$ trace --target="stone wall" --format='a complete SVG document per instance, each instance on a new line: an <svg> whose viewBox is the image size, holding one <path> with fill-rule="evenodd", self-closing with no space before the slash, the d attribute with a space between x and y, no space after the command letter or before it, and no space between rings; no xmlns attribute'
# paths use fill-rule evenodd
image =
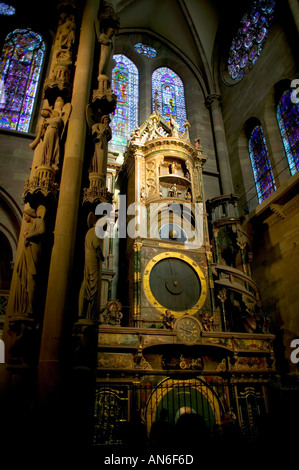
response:
<svg viewBox="0 0 299 470"><path fill-rule="evenodd" d="M299 278L298 262L299 253L299 175L298 173L291 178L251 213L248 219L253 229L253 261L252 265L253 277L260 287L263 306L264 310L268 313L271 319L271 327L270 331L276 335L276 359L278 370L282 372L293 373L298 371L298 367L290 361L291 350L290 343L295 338L299 338L299 298L298 294Z"/></svg>

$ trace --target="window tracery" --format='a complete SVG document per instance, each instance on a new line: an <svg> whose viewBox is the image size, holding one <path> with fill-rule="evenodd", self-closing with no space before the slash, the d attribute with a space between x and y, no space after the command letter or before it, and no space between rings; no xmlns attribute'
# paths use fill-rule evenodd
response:
<svg viewBox="0 0 299 470"><path fill-rule="evenodd" d="M156 56L157 55L157 51L152 47L144 44L142 43L138 43L134 45L134 48L136 52L147 57L152 58Z"/></svg>
<svg viewBox="0 0 299 470"><path fill-rule="evenodd" d="M277 108L277 119L289 166L292 176L299 170L299 104L291 101L291 90L286 90L282 95Z"/></svg>
<svg viewBox="0 0 299 470"><path fill-rule="evenodd" d="M152 94L153 112L157 102L160 104L160 111L165 120L170 122L172 117L177 122L180 132L184 132L184 127L183 125L186 120L186 113L184 91L183 83L179 76L172 70L166 67L162 67L155 70L152 75Z"/></svg>
<svg viewBox="0 0 299 470"><path fill-rule="evenodd" d="M41 71L45 50L45 44L42 37L38 34L29 29L18 29L8 34L5 40L0 61L0 127L23 132L28 132L30 122Z"/></svg>
<svg viewBox="0 0 299 470"><path fill-rule="evenodd" d="M138 125L138 88L139 76L137 68L133 62L124 55L120 54L112 56L116 63L112 73L112 88L117 97L117 106L112 119L112 139L109 145L110 150L124 151L131 133Z"/></svg>
<svg viewBox="0 0 299 470"><path fill-rule="evenodd" d="M10 16L15 14L15 8L12 6L3 2L0 2L0 15Z"/></svg>
<svg viewBox="0 0 299 470"><path fill-rule="evenodd" d="M246 76L249 71L256 62L261 53L266 40L268 36L268 32L274 15L275 4L275 0L255 0L250 8L243 17L237 33L232 42L229 54L228 63L228 70L230 77L234 80L240 80Z"/></svg>
<svg viewBox="0 0 299 470"><path fill-rule="evenodd" d="M249 153L254 177L258 198L259 204L276 190L276 187L269 157L265 138L263 130L261 126L257 124L254 128L251 133L249 141Z"/></svg>

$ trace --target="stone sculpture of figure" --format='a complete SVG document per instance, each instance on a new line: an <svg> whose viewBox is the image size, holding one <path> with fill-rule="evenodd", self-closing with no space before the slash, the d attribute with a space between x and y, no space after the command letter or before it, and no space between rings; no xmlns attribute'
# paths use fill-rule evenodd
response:
<svg viewBox="0 0 299 470"><path fill-rule="evenodd" d="M104 115L101 119L100 123L94 123L91 128L93 139L95 144L94 147L94 153L92 158L90 170L91 172L103 174L106 170L107 159L108 149L108 143L112 136L111 129L109 125L110 121L110 117L108 115Z"/></svg>
<svg viewBox="0 0 299 470"><path fill-rule="evenodd" d="M100 42L101 46L100 52L99 67L99 75L106 75L107 69L109 64L113 49L113 38L115 31L112 27L108 27L103 33L98 36L98 41Z"/></svg>
<svg viewBox="0 0 299 470"><path fill-rule="evenodd" d="M30 144L30 147L38 152L37 166L38 165L52 166L56 171L59 169L60 155L60 142L70 115L71 109L71 104L69 103L64 104L64 100L60 96L55 100L54 108L44 108L41 112L42 119L38 126L37 138Z"/></svg>
<svg viewBox="0 0 299 470"><path fill-rule="evenodd" d="M104 12L100 15L99 20L95 22L95 26L97 38L101 46L100 49L99 70L98 68L99 75L107 75L107 71L112 54L113 50L113 39L114 35L118 32L119 26L119 18L115 14L112 6L107 4Z"/></svg>
<svg viewBox="0 0 299 470"><path fill-rule="evenodd" d="M174 316L171 312L170 310L166 310L163 316L163 324L164 328L168 329L173 330L174 326L174 322L175 320Z"/></svg>
<svg viewBox="0 0 299 470"><path fill-rule="evenodd" d="M34 310L34 299L41 255L41 249L43 237L45 233L45 221L44 223L45 210L45 206L39 206L36 211L30 207L26 208L24 211L24 218L26 225L24 232L24 242L19 260L17 264L16 270L19 279L15 293L15 313L17 314L31 316Z"/></svg>
<svg viewBox="0 0 299 470"><path fill-rule="evenodd" d="M172 197L177 197L177 188L176 184L172 184L174 185L170 188L169 192L169 196Z"/></svg>
<svg viewBox="0 0 299 470"><path fill-rule="evenodd" d="M78 310L79 318L85 318L91 320L95 320L97 316L97 310L99 307L99 299L101 275L101 264L104 260L102 248L103 246L103 239L96 236L95 225L96 221L93 213L90 213L88 217L88 230L85 237L85 251L84 274L79 295L79 303Z"/></svg>
<svg viewBox="0 0 299 470"><path fill-rule="evenodd" d="M170 120L170 124L172 131L172 137L179 137L178 124L171 115Z"/></svg>
<svg viewBox="0 0 299 470"><path fill-rule="evenodd" d="M58 38L58 45L59 49L71 49L75 41L75 28L76 30L75 20L73 15L68 15L65 19L64 23L61 24L59 29Z"/></svg>
<svg viewBox="0 0 299 470"><path fill-rule="evenodd" d="M195 147L199 153L202 153L202 147L200 141L200 140L198 137L196 140L195 138L194 145Z"/></svg>

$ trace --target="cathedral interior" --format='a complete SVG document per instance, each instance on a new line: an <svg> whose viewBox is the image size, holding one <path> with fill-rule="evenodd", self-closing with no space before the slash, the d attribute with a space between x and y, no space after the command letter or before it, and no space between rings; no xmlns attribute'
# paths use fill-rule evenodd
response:
<svg viewBox="0 0 299 470"><path fill-rule="evenodd" d="M299 229L299 98L296 92L299 81L299 3L295 0L113 0L67 0L47 2L9 0L0 4L0 285L0 411L4 445L48 445L52 448L91 449L102 453L179 451L202 452L208 445L224 454L245 446L246 450L278 448L290 455L298 421L299 359L298 233Z"/></svg>

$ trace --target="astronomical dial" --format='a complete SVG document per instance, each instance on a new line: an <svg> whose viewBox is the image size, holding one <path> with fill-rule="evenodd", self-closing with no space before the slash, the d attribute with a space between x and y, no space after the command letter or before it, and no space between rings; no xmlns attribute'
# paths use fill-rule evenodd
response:
<svg viewBox="0 0 299 470"><path fill-rule="evenodd" d="M151 303L155 306L164 314L166 309L170 310L174 316L179 316L186 312L190 314L195 314L204 303L206 298L206 283L204 275L195 261L183 254L175 252L166 252L155 256L148 264L145 269L143 280L146 294Z"/></svg>

